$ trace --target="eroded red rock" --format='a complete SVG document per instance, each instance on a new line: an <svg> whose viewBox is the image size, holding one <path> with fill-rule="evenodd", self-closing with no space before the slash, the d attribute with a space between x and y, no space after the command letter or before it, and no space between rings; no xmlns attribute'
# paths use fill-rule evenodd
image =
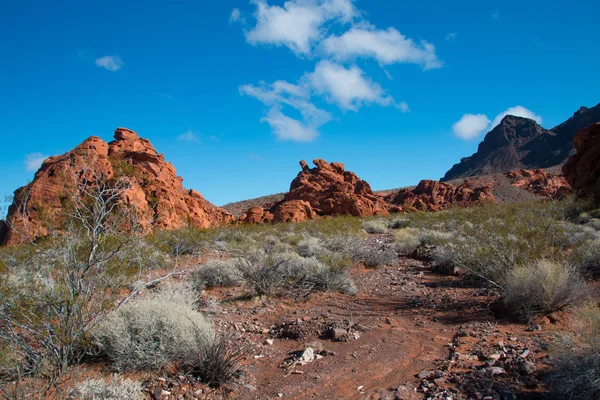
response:
<svg viewBox="0 0 600 400"><path fill-rule="evenodd" d="M511 180L511 185L521 188L537 195L553 199L561 199L570 193L571 189L569 184L564 176L550 173L542 169L536 169L532 170L520 169L503 174Z"/></svg>
<svg viewBox="0 0 600 400"><path fill-rule="evenodd" d="M185 189L182 184L183 179L177 176L175 168L164 160L163 154L158 154L149 141L138 136L134 131L124 128L118 128L114 133L115 140L108 143L97 137L90 137L73 150L60 156L51 157L44 161L31 183L15 192L15 198L9 210L7 221L13 229L9 230L6 240L10 245L25 240L32 240L47 235L50 229L60 226L64 214L62 200L70 188L76 187L92 174L107 181L121 176L129 182L130 189L124 193L124 202L134 208L139 225L147 231L157 228L173 229L191 224L198 227L205 228L229 222L234 219L230 214L206 201L199 192Z"/></svg>
<svg viewBox="0 0 600 400"><path fill-rule="evenodd" d="M595 198L600 201L600 123L596 123L583 129L576 134L574 141L574 145L576 152L567 162L563 167L562 171L566 178L574 190Z"/></svg>
<svg viewBox="0 0 600 400"><path fill-rule="evenodd" d="M310 169L305 160L300 161L301 170L295 179L291 182L290 190L281 201L277 202L267 211L255 207L249 210L242 220L246 222L271 222L267 219L272 215L275 222L297 222L312 219L318 216L341 215L347 214L355 216L388 215L388 206L383 200L374 194L367 182L360 179L352 172L345 170L344 164L336 162L330 164L321 158L313 161L315 167Z"/></svg>
<svg viewBox="0 0 600 400"><path fill-rule="evenodd" d="M496 202L491 185L476 186L473 181L467 180L459 186L455 186L450 184L431 180L422 180L415 189L403 189L386 197L385 200L393 205L399 206L406 211L439 211L454 206L467 206L471 205Z"/></svg>

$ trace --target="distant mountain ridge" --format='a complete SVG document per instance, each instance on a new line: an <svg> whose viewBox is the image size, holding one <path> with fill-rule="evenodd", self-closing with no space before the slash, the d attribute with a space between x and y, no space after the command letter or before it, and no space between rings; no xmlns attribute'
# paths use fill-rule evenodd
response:
<svg viewBox="0 0 600 400"><path fill-rule="evenodd" d="M469 157L464 158L450 169L441 180L445 181L483 175L508 172L512 170L525 169L548 168L563 164L573 152L573 138L578 131L600 120L600 103L592 108L582 107L568 120L549 130L545 129L532 120L525 118L508 115L493 129L488 133L480 144L476 153Z"/></svg>

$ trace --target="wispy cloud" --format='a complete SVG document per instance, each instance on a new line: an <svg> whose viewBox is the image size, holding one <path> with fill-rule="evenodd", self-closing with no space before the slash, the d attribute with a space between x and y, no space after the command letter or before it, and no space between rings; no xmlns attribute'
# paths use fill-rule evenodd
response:
<svg viewBox="0 0 600 400"><path fill-rule="evenodd" d="M262 160L262 157L253 153L249 153L251 154L248 154L247 158L257 160Z"/></svg>
<svg viewBox="0 0 600 400"><path fill-rule="evenodd" d="M231 13L229 20L230 23L235 23L239 22L241 23L245 23L245 19L239 8L234 8Z"/></svg>
<svg viewBox="0 0 600 400"><path fill-rule="evenodd" d="M455 32L451 32L446 35L446 40L452 40L456 39L456 38L458 35L459 34Z"/></svg>
<svg viewBox="0 0 600 400"><path fill-rule="evenodd" d="M26 154L24 164L25 162L25 167L27 171L37 171L41 166L43 162L48 156L43 154L39 152L33 152L35 153Z"/></svg>
<svg viewBox="0 0 600 400"><path fill-rule="evenodd" d="M495 117L492 123L491 127L492 129L498 125L502 120L505 116L509 115L531 119L540 124L542 123L542 117L536 114L530 110L522 106L516 106L507 109L502 112Z"/></svg>
<svg viewBox="0 0 600 400"><path fill-rule="evenodd" d="M199 142L199 136L191 130L189 130L185 132L179 135L178 134L177 140L179 141L192 142Z"/></svg>
<svg viewBox="0 0 600 400"><path fill-rule="evenodd" d="M161 93L161 97L165 98L169 100L174 101L174 100L173 96L168 93Z"/></svg>
<svg viewBox="0 0 600 400"><path fill-rule="evenodd" d="M492 19L496 20L500 19L500 14L498 10L495 10L492 14Z"/></svg>
<svg viewBox="0 0 600 400"><path fill-rule="evenodd" d="M109 71L114 72L120 70L124 66L124 62L116 54L111 56L104 56L95 60L95 64L99 67L104 68Z"/></svg>

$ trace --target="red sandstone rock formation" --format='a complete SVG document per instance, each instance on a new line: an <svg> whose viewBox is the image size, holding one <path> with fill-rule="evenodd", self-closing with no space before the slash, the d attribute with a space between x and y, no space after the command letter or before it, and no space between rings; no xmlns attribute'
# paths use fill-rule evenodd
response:
<svg viewBox="0 0 600 400"><path fill-rule="evenodd" d="M48 234L48 225L59 226L63 208L62 201L72 188L78 186L91 175L105 182L121 177L128 182L129 189L123 194L125 203L132 206L141 227L147 231L156 228L173 229L191 224L203 228L233 221L233 216L205 200L199 192L187 190L182 186L183 179L177 176L175 168L164 160L163 154L158 154L148 140L140 138L135 132L125 128L118 128L115 132L115 140L108 144L98 137L90 137L73 150L63 155L51 157L45 160L31 183L15 192L15 198L9 210L7 222L11 228L5 238L5 242L12 245L24 239L32 240Z"/></svg>
<svg viewBox="0 0 600 400"><path fill-rule="evenodd" d="M567 162L563 167L562 171L566 178L574 190L586 195L594 197L600 201L600 123L596 123L583 129L576 134L574 141L574 145L576 152Z"/></svg>
<svg viewBox="0 0 600 400"><path fill-rule="evenodd" d="M375 195L367 182L359 179L357 175L350 171L346 171L343 164L334 162L330 164L320 158L313 161L315 168L310 168L303 159L300 163L302 170L292 182L290 189L282 201L276 203L267 211L259 207L252 207L241 220L248 222L294 222L312 219L318 216L347 214L355 216L386 215L388 206L385 202Z"/></svg>
<svg viewBox="0 0 600 400"><path fill-rule="evenodd" d="M452 206L467 206L489 202L494 203L495 199L492 192L492 186L488 185L475 187L473 182L468 180L458 186L431 180L422 180L415 189L403 189L386 197L386 201L401 208L406 211L437 211L445 209Z"/></svg>
<svg viewBox="0 0 600 400"><path fill-rule="evenodd" d="M542 169L536 169L532 170L520 169L503 174L511 180L511 185L521 188L537 195L553 199L561 199L570 193L571 189L569 184L564 176L550 173Z"/></svg>

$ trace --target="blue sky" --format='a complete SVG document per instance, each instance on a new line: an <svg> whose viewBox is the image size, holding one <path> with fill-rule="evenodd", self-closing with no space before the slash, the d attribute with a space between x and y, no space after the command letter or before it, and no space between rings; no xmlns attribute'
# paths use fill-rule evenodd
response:
<svg viewBox="0 0 600 400"><path fill-rule="evenodd" d="M287 190L299 169L298 160L320 158L342 162L378 190L415 184L423 178L439 179L460 158L472 154L499 114L508 112L531 116L549 128L568 118L581 105L591 106L600 102L600 91L597 19L600 3L592 1L458 1L322 0L150 1L104 1L100 2L4 0L0 17L0 195L8 194L31 179L42 157L66 152L93 134L109 141L116 126L129 127L150 140L178 170L187 188L195 188L216 205Z"/></svg>

